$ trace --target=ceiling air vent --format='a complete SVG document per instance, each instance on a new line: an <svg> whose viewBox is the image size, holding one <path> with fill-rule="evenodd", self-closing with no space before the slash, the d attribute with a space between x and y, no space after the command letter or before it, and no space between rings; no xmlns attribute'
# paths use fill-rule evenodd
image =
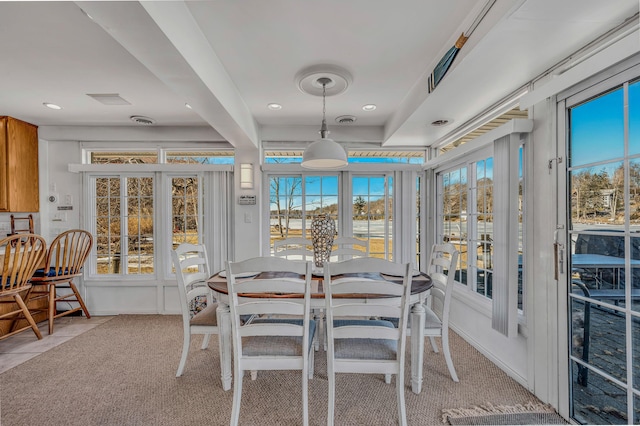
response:
<svg viewBox="0 0 640 426"><path fill-rule="evenodd" d="M134 122L141 125L152 125L156 123L157 122L153 119L148 117L142 116L131 116L130 119Z"/></svg>
<svg viewBox="0 0 640 426"><path fill-rule="evenodd" d="M117 94L88 94L86 95L105 105L131 105L131 103L121 97Z"/></svg>
<svg viewBox="0 0 640 426"><path fill-rule="evenodd" d="M336 122L340 124L351 124L355 122L357 117L349 115L344 115L336 118Z"/></svg>
<svg viewBox="0 0 640 426"><path fill-rule="evenodd" d="M444 126L450 123L450 120L444 119L439 119L432 122L431 125L437 127Z"/></svg>

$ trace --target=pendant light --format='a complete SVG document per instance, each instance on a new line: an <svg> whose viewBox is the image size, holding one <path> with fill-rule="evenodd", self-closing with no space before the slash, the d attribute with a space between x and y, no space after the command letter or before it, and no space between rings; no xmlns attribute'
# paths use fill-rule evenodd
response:
<svg viewBox="0 0 640 426"><path fill-rule="evenodd" d="M315 141L308 146L303 153L301 166L305 168L312 169L339 169L345 167L348 163L346 152L343 147L333 140L326 137L328 133L326 121L326 88L327 84L331 83L331 79L325 77L317 79L317 82L322 85L323 91L323 117L320 132L321 138Z"/></svg>

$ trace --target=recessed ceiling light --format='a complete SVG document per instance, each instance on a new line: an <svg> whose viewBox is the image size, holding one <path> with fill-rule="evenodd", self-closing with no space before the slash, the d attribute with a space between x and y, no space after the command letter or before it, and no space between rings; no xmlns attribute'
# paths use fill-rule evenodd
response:
<svg viewBox="0 0 640 426"><path fill-rule="evenodd" d="M63 108L60 106L52 103L46 102L45 102L42 104L48 108L56 110L60 110Z"/></svg>
<svg viewBox="0 0 640 426"><path fill-rule="evenodd" d="M192 107L189 103L185 103L185 107L189 109L192 109Z"/></svg>
<svg viewBox="0 0 640 426"><path fill-rule="evenodd" d="M434 121L430 124L433 126L439 127L440 126L444 126L450 123L450 120L444 119L439 119Z"/></svg>
<svg viewBox="0 0 640 426"><path fill-rule="evenodd" d="M282 109L282 105L275 103L271 103L266 106L271 110L280 110Z"/></svg>
<svg viewBox="0 0 640 426"><path fill-rule="evenodd" d="M376 105L372 104L367 104L362 107L362 109L365 111L374 111L377 107Z"/></svg>

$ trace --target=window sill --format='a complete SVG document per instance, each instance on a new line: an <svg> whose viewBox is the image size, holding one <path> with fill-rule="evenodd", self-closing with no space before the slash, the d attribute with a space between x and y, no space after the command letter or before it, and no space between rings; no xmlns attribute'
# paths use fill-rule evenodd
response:
<svg viewBox="0 0 640 426"><path fill-rule="evenodd" d="M469 290L466 285L460 284L456 282L453 293L453 297L457 300L488 318L492 318L492 300L475 293Z"/></svg>

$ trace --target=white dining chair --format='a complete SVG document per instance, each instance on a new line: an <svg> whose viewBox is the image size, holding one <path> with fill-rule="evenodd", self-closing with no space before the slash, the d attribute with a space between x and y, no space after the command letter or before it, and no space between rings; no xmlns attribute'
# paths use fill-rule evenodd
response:
<svg viewBox="0 0 640 426"><path fill-rule="evenodd" d="M424 335L429 338L433 349L437 354L438 350L435 338L439 336L442 340L443 353L450 375L454 382L459 382L452 359L449 346L449 315L455 275L459 253L453 244L447 243L445 244L434 244L431 253L427 273L431 278L433 285L428 302L425 306L426 313Z"/></svg>
<svg viewBox="0 0 640 426"><path fill-rule="evenodd" d="M197 334L204 335L201 349L207 349L211 334L219 334L217 318L217 305L212 293L205 281L211 276L209 268L206 246L199 244L182 243L175 250L171 250L171 255L175 271L183 323L183 345L181 357L176 375L177 378L182 375L185 367L190 345L191 335ZM192 306L203 297L206 297L205 305L194 313Z"/></svg>
<svg viewBox="0 0 640 426"><path fill-rule="evenodd" d="M314 351L310 350L315 330L315 322L310 317L312 263L269 256L254 258L238 262L228 262L226 266L230 308L232 320L232 341L234 357L234 389L231 419L231 425L238 425L240 412L243 376L244 371L273 370L302 370L302 382L303 425L308 425L308 379L313 376ZM297 294L300 298L273 298L268 295L281 294ZM242 319L248 315L261 317L246 322ZM242 297L242 293L252 294L252 298ZM262 293L267 297L254 297Z"/></svg>
<svg viewBox="0 0 640 426"><path fill-rule="evenodd" d="M291 237L280 240L274 240L273 245L273 254L274 256L292 260L302 260L306 261L308 260L313 261L313 244L312 240L302 237Z"/></svg>
<svg viewBox="0 0 640 426"><path fill-rule="evenodd" d="M327 357L327 366L329 387L327 425L333 425L336 398L335 391L336 373L352 373L379 374L387 376L395 375L399 424L407 425L404 391L404 373L406 338L406 326L408 317L411 286L410 263L401 264L382 259L367 257L338 262L326 262L324 268L324 281L327 337L328 344ZM367 319L373 317L383 317L397 319L398 327L388 320ZM350 300L340 298L340 294L350 294ZM353 299L353 294L362 294L362 299Z"/></svg>
<svg viewBox="0 0 640 426"><path fill-rule="evenodd" d="M369 257L369 246L368 241L363 240L353 237L336 237L333 242L333 248L331 254L331 261L341 261L361 257Z"/></svg>

